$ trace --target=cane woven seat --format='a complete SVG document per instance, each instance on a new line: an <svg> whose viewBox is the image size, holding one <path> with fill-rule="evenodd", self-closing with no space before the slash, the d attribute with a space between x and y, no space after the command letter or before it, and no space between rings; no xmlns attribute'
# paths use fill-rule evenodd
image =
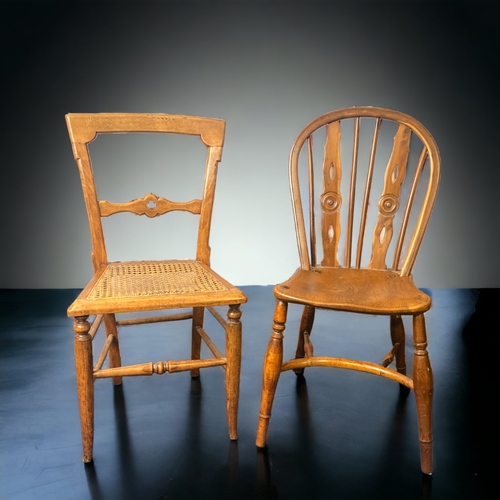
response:
<svg viewBox="0 0 500 500"><path fill-rule="evenodd" d="M142 261L140 262L118 262L109 264L88 295L88 300L150 296L166 294L179 294L216 292L228 290L226 286L212 274L202 267L200 263L193 261Z"/></svg>
<svg viewBox="0 0 500 500"><path fill-rule="evenodd" d="M111 308L117 313L135 312L138 307L142 310L156 310L168 307L191 307L200 305L213 306L237 303L244 297L241 291L229 283L202 262L189 260L173 260L169 261L150 261L112 262L101 268L69 308L67 314L74 316L85 314L92 315L105 313Z"/></svg>

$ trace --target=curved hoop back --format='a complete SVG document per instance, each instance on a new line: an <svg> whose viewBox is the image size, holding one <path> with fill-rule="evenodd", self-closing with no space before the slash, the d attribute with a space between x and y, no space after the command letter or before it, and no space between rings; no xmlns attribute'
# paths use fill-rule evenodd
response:
<svg viewBox="0 0 500 500"><path fill-rule="evenodd" d="M301 268L307 270L315 266L381 269L391 269L405 276L410 275L430 217L440 178L440 155L434 139L422 124L410 116L396 111L373 107L353 107L330 112L315 119L304 128L293 143L289 163L290 185Z"/></svg>

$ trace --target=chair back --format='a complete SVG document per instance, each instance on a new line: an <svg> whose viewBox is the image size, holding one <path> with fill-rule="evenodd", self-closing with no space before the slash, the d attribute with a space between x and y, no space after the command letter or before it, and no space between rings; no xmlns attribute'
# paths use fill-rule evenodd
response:
<svg viewBox="0 0 500 500"><path fill-rule="evenodd" d="M221 158L225 132L225 120L190 116L157 114L104 113L96 114L66 114L66 120L74 156L77 163L80 175L90 227L92 244L92 260L95 271L108 261L101 217L107 217L120 212L128 212L149 217L156 217L172 211L184 211L199 215L196 258L210 266L210 254L209 239L218 164ZM207 148L206 164L201 198L182 202L175 202L152 193L147 194L143 197L126 202L117 202L99 199L89 151L89 144L100 134L115 134L117 133L160 133L198 136Z"/></svg>
<svg viewBox="0 0 500 500"><path fill-rule="evenodd" d="M436 143L425 127L412 117L396 111L373 107L353 107L330 112L315 119L300 132L291 149L289 165L292 200L301 268L307 270L317 266L393 270L404 276L409 276L428 223L438 186L440 174L440 157Z"/></svg>

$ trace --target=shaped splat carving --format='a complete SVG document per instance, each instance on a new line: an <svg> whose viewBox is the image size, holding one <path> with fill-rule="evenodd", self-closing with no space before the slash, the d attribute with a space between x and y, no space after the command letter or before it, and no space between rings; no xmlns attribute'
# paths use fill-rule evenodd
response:
<svg viewBox="0 0 500 500"><path fill-rule="evenodd" d="M104 200L99 201L100 214L103 218L121 212L131 212L137 215L145 215L151 218L164 214L170 211L178 210L187 211L194 214L200 214L201 210L201 200L192 200L188 202L173 202L162 197L158 197L151 192L142 198L123 203L115 203Z"/></svg>
<svg viewBox="0 0 500 500"><path fill-rule="evenodd" d="M323 256L322 265L333 266L339 265L337 256L340 233L340 207L342 202L342 198L340 194L340 185L342 172L340 154L340 122L336 121L331 123L326 126L326 140L324 150L323 175L323 193L320 198L322 215L322 221L321 225L322 229Z"/></svg>
<svg viewBox="0 0 500 500"><path fill-rule="evenodd" d="M372 269L386 269L387 267L385 260L388 248L392 238L393 230L393 220L399 208L400 203L399 199L402 185L406 175L409 152L410 148L411 131L407 126L400 124L394 138L394 144L385 175L383 192L379 200L378 205L379 212L373 236L372 256L368 267Z"/></svg>

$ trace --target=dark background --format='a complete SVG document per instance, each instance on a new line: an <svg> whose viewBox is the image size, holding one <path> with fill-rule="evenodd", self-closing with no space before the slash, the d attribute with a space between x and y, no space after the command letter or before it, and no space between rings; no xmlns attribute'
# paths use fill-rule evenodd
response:
<svg viewBox="0 0 500 500"><path fill-rule="evenodd" d="M498 100L499 2L329 1L185 1L176 2L120 1L86 2L2 2L0 6L1 74L0 140L2 172L1 192L3 237L0 288L82 288L90 274L90 241L79 181L64 122L66 112L160 112L219 117L227 120L226 144L220 170L212 236L213 267L236 285L276 283L287 278L298 264L288 191L287 158L293 138L308 121L329 110L355 105L372 105L396 109L415 116L432 132L440 148L443 162L442 181L433 217L414 271L416 284L427 287L499 287L500 261L496 256L500 221L497 190L500 180L498 164ZM143 245L139 238L129 245ZM169 243L165 235L159 245Z"/></svg>

